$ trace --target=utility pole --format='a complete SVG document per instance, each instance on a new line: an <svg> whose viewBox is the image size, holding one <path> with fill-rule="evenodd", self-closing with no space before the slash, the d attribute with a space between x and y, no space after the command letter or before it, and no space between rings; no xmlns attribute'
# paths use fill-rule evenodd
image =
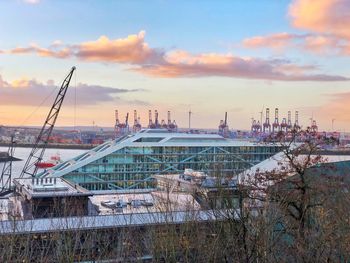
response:
<svg viewBox="0 0 350 263"><path fill-rule="evenodd" d="M335 119L332 119L332 132L334 132L334 123Z"/></svg>

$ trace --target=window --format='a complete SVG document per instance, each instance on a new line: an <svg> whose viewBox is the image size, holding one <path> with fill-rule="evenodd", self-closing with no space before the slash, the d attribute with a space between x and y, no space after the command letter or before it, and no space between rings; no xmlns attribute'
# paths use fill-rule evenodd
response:
<svg viewBox="0 0 350 263"><path fill-rule="evenodd" d="M164 137L142 137L138 139L133 142L158 142L164 139Z"/></svg>

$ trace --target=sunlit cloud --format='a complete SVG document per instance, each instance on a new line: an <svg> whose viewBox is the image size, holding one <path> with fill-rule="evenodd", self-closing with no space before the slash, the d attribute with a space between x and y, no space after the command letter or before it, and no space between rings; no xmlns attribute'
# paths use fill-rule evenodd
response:
<svg viewBox="0 0 350 263"><path fill-rule="evenodd" d="M85 42L75 46L75 56L83 60L93 61L108 62L139 64L148 63L153 62L161 58L161 52L157 50L150 48L147 43L144 42L145 32L141 31L136 35L129 35L128 38L111 40L107 36L102 36L96 41Z"/></svg>
<svg viewBox="0 0 350 263"><path fill-rule="evenodd" d="M150 48L144 40L145 35L145 31L140 31L138 34L130 35L125 38L117 39L110 39L106 36L102 36L94 41L89 41L74 45L66 45L58 40L54 41L52 45L48 48L43 48L35 44L33 44L28 47L19 47L9 50L3 50L2 53L17 54L26 54L33 53L43 57L68 58L72 57L87 61L109 63L107 62L116 63L139 64L150 63L154 63L162 59L162 51L157 49Z"/></svg>
<svg viewBox="0 0 350 263"><path fill-rule="evenodd" d="M350 19L349 15L350 11L350 1L346 0L320 0L316 1L310 0L294 0L290 5L288 13L293 27L310 31L307 33L299 34L286 32L270 34L262 36L256 36L242 40L242 45L247 48L268 48L279 51L290 48L297 48L304 51L325 55L350 55Z"/></svg>
<svg viewBox="0 0 350 263"><path fill-rule="evenodd" d="M350 38L350 30L349 32L350 24L350 2L347 0L316 0L318 1L310 0L294 0L291 4L289 8L289 14L291 18L292 25L297 28L306 29L311 31L316 32L327 34L332 34L339 37L346 38Z"/></svg>
<svg viewBox="0 0 350 263"><path fill-rule="evenodd" d="M182 51L175 51L165 56L163 64L149 65L145 65L132 69L138 72L148 75L167 78L184 77L196 77L219 76L252 79L265 79L272 80L295 81L341 81L350 79L340 76L335 76L323 74L308 74L316 69L314 66L306 65L296 65L287 60L281 59L271 59L269 60L253 58L245 58L234 56L230 54L223 55L221 54L203 54L195 55Z"/></svg>
<svg viewBox="0 0 350 263"><path fill-rule="evenodd" d="M346 54L348 46L350 48L350 43L346 40L331 35L309 34L294 34L283 33L279 34L274 34L262 36L257 36L245 39L241 42L245 48L257 49L255 48L269 48L278 51L283 51L290 48L297 48L301 50L323 55Z"/></svg>
<svg viewBox="0 0 350 263"><path fill-rule="evenodd" d="M302 35L292 34L284 32L282 33L278 33L265 36L257 36L249 38L243 40L243 46L247 48L262 48L267 47L277 49L283 49L290 45L296 40L305 37Z"/></svg>
<svg viewBox="0 0 350 263"><path fill-rule="evenodd" d="M106 63L114 63L132 65L129 70L154 77L170 78L191 77L205 77L216 76L236 78L290 81L343 81L349 79L341 76L323 74L315 72L316 67L309 65L298 65L286 59L266 59L250 57L242 57L230 54L210 53L206 53L192 54L184 50L173 50L165 52L161 49L150 48L145 41L145 32L141 31L137 34L119 39L113 39L103 36L96 40L73 45L66 45L59 41L55 41L52 45L47 48L43 48L35 44L28 47L19 47L12 49L2 51L8 54L35 54L45 57L52 57L64 59L69 58L75 58L84 61ZM259 46L272 43L277 47L282 47L294 38L299 38L299 35L291 35L285 33L274 35L271 40L266 38L260 37L246 41L246 45L255 46ZM308 43L315 45L316 43Z"/></svg>
<svg viewBox="0 0 350 263"><path fill-rule="evenodd" d="M44 102L45 98L51 94L53 94L57 87L51 79L45 84L34 79L30 80L24 78L10 82L4 81L0 74L0 104L6 105L36 106ZM91 85L80 83L78 83L76 87L71 87L64 104L69 105L90 105L111 102L130 103L130 101L120 98L119 96L126 93L133 93L143 91L142 89L127 89L107 87L96 85ZM133 101L139 105L147 105L147 102L141 101ZM48 100L46 104L50 106L51 100ZM76 93L77 97L74 97ZM75 89L74 92L71 90Z"/></svg>

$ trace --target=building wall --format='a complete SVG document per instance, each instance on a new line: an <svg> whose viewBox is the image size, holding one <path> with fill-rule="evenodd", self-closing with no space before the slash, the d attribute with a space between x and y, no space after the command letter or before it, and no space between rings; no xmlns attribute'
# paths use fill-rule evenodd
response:
<svg viewBox="0 0 350 263"><path fill-rule="evenodd" d="M282 149L277 146L260 146L241 146L219 147L215 146L197 147L173 147L168 146L156 147L126 147L98 160L90 163L64 176L65 178L90 190L127 189L135 189L154 188L155 185L151 178L152 175L159 174L166 174L181 173L187 168L205 172L209 175L233 176L270 157Z"/></svg>
<svg viewBox="0 0 350 263"><path fill-rule="evenodd" d="M32 213L33 218L48 218L64 216L81 216L88 215L88 202L89 200L87 196L82 196L78 197L58 197L36 198L29 201L31 205Z"/></svg>

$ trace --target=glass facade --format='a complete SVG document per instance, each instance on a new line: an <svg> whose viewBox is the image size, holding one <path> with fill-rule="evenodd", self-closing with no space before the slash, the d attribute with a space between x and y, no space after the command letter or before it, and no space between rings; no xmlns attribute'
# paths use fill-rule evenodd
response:
<svg viewBox="0 0 350 263"><path fill-rule="evenodd" d="M64 175L65 178L78 184L90 190L114 190L135 189L154 188L155 184L151 177L156 174L170 174L181 173L188 168L198 171L202 171L211 176L234 176L243 171L281 151L281 147L274 145L232 146L219 147L215 146L137 146L137 141L134 146L125 147L95 161L89 163L71 172Z"/></svg>

